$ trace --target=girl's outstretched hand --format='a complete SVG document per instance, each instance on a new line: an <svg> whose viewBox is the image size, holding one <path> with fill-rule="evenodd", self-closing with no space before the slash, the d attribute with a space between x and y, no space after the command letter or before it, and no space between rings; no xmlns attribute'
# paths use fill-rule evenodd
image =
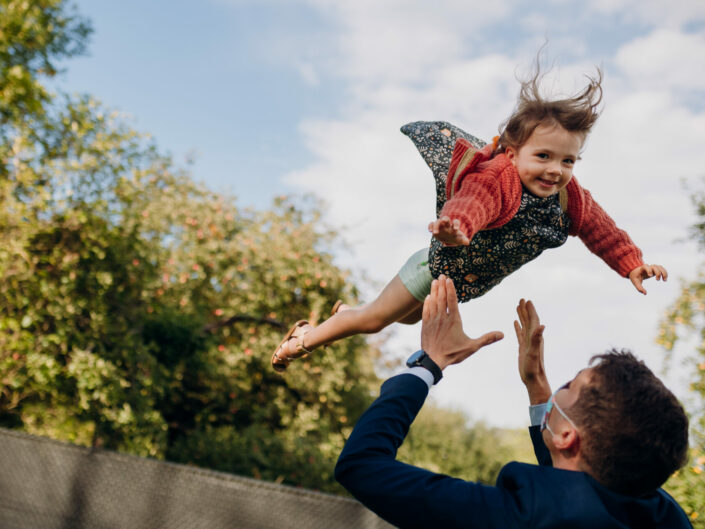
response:
<svg viewBox="0 0 705 529"><path fill-rule="evenodd" d="M460 221L457 219L451 220L448 216L444 216L430 223L428 227L428 231L432 233L433 237L444 243L444 245L449 246L469 245L469 239L462 231L460 228Z"/></svg>
<svg viewBox="0 0 705 529"><path fill-rule="evenodd" d="M657 280L667 281L668 274L665 268L659 265L652 265L644 264L632 270L629 274L629 278L636 289L646 296L647 292L643 287L641 282L654 276Z"/></svg>

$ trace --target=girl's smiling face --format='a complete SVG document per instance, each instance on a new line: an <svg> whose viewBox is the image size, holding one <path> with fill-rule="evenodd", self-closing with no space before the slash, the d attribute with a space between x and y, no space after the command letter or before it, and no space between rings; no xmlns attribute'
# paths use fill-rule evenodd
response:
<svg viewBox="0 0 705 529"><path fill-rule="evenodd" d="M557 124L540 124L533 132L527 141L518 149L511 147L506 148L506 156L516 168L522 183L532 194L544 198L557 193L568 184L572 176L573 167L579 156L579 152L584 139L583 134L570 132Z"/></svg>

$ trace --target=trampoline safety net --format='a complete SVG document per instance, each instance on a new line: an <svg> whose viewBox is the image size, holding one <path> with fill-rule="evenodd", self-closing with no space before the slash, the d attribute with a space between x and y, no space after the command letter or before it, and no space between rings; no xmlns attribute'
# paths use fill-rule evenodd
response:
<svg viewBox="0 0 705 529"><path fill-rule="evenodd" d="M341 497L188 466L78 446L0 428L0 529L229 529L346 528L379 529L392 527L356 501Z"/></svg>

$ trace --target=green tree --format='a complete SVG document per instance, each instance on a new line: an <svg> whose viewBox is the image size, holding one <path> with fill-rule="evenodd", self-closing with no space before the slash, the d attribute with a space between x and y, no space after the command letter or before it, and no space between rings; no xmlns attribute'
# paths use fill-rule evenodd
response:
<svg viewBox="0 0 705 529"><path fill-rule="evenodd" d="M680 294L668 310L661 322L659 335L657 341L669 352L673 351L678 341L685 337L697 338L697 343L688 360L694 367L690 387L694 404L691 408L691 447L689 463L668 481L666 488L677 498L688 514L696 528L705 528L705 262L699 264L699 270L695 278L682 284ZM692 228L691 235L701 249L705 249L705 192L700 191L693 193L692 200L699 220Z"/></svg>
<svg viewBox="0 0 705 529"><path fill-rule="evenodd" d="M279 199L269 212L239 210L233 198L215 194L198 184L116 115L88 96L70 98L50 93L42 83L57 72L59 60L83 52L90 27L64 1L0 2L0 155L3 173L0 184L0 424L76 442L199 464L320 488L332 488L332 465L353 420L369 401L374 356L361 339L350 339L300 364L284 377L273 373L268 360L287 323L300 318L318 319L340 297L356 302L346 272L334 266L329 248L336 234L321 228L315 201Z"/></svg>
<svg viewBox="0 0 705 529"><path fill-rule="evenodd" d="M240 211L231 199L212 193L196 183L120 120L86 97L52 110L56 124L51 161L30 137L15 135L10 179L3 183L4 222L0 231L1 308L0 313L3 391L0 401L1 423L74 441L199 464L320 488L332 488L332 465L352 421L369 401L373 359L362 338L347 340L299 364L284 377L273 373L268 360L287 323L303 317L318 320L339 296L354 302L356 293L327 250L336 235L321 229L315 202L303 198L301 208L282 197L269 212Z"/></svg>
<svg viewBox="0 0 705 529"><path fill-rule="evenodd" d="M45 114L52 98L42 81L57 74L61 60L84 52L87 38L91 31L89 23L77 14L72 6L63 0L0 0L0 161L0 177L6 178L8 171L7 164L12 145L11 136L18 128L40 132L44 126Z"/></svg>

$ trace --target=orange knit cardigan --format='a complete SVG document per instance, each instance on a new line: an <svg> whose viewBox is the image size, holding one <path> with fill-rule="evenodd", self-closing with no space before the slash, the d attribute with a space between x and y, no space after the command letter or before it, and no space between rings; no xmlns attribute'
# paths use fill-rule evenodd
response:
<svg viewBox="0 0 705 529"><path fill-rule="evenodd" d="M446 195L447 200L441 212L441 216L446 215L452 219L459 219L461 228L470 240L480 230L497 228L505 224L514 217L520 205L522 193L522 185L515 167L503 153L493 157L491 144L476 153L468 165L455 175L457 168L469 150L475 148L465 139L458 139L453 152L447 180ZM596 254L621 276L626 277L630 271L643 264L642 253L626 232L618 228L613 220L592 197L589 191L581 187L574 176L566 187L568 201L566 211L571 220L569 234L580 238L590 251Z"/></svg>

